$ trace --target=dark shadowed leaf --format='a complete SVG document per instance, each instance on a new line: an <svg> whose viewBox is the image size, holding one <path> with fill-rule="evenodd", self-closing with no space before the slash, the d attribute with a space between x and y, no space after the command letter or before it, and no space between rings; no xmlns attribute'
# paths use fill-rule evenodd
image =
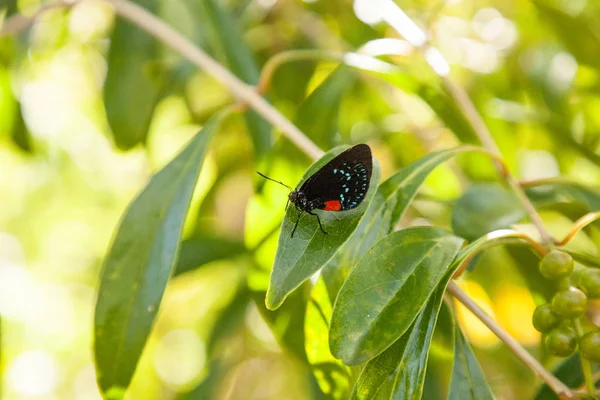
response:
<svg viewBox="0 0 600 400"><path fill-rule="evenodd" d="M357 76L355 71L345 65L341 65L332 72L305 100L299 108L296 120L296 125L321 148L331 148L334 144L334 138L338 130L338 121L340 105L342 97L350 88Z"/></svg>
<svg viewBox="0 0 600 400"><path fill-rule="evenodd" d="M518 221L525 216L525 212L522 208L518 200L512 192L504 188L500 184L487 183L471 185L466 192L458 200L453 211L452 220L452 228L454 233L470 241L478 238L496 229L507 228L512 224Z"/></svg>
<svg viewBox="0 0 600 400"><path fill-rule="evenodd" d="M378 356L367 363L363 369L353 391L351 399L362 400L421 398L426 370L430 344L445 289L445 284L437 289L424 306L411 326L400 339Z"/></svg>
<svg viewBox="0 0 600 400"><path fill-rule="evenodd" d="M305 345L307 357L316 380L318 384L329 399L335 399L344 400L348 398L351 386L351 370L331 354L328 344L328 337L329 323L331 319L332 307L324 281L320 278L312 289L311 296L307 307L305 323Z"/></svg>
<svg viewBox="0 0 600 400"><path fill-rule="evenodd" d="M182 273L194 270L211 262L223 259L229 259L244 253L246 249L243 243L229 239L208 235L194 236L183 241L181 245L178 260L174 271L174 275L178 275Z"/></svg>
<svg viewBox="0 0 600 400"><path fill-rule="evenodd" d="M151 119L164 87L164 72L159 62L159 44L155 38L121 18L117 18L111 40L111 44L107 59L108 67L104 88L104 101L108 121L114 135L115 141L119 148L127 150L146 139ZM139 0L138 5L155 14L159 4L158 0Z"/></svg>
<svg viewBox="0 0 600 400"><path fill-rule="evenodd" d="M207 148L220 120L220 115L214 117L186 146L174 159L155 175L129 207L124 215L104 263L95 315L95 355L98 383L103 392L120 392L128 387L155 319L162 296L176 260L182 227Z"/></svg>
<svg viewBox="0 0 600 400"><path fill-rule="evenodd" d="M336 295L351 269L358 261L376 242L394 229L419 190L427 177L438 165L459 154L470 151L469 147L459 147L428 154L393 175L380 185L364 217L361 221L357 229L350 238L336 253L323 270L331 300L335 299Z"/></svg>
<svg viewBox="0 0 600 400"><path fill-rule="evenodd" d="M266 304L269 309L275 309L281 305L287 295L321 268L333 255L355 230L373 197L380 178L380 169L376 159L373 159L373 169L369 189L365 198L357 208L341 212L328 212L317 210L313 211L318 214L328 234L324 234L319 228L316 218L309 215L302 215L293 239L291 235L298 213L295 207L289 207L283 221L274 265L267 294ZM339 146L327 153L310 167L304 175L298 187L308 178L348 146Z"/></svg>
<svg viewBox="0 0 600 400"><path fill-rule="evenodd" d="M348 365L357 365L377 356L405 333L442 279L450 269L451 264L463 244L463 240L438 228L423 226L409 228L389 234L381 240L363 257L352 271L342 287L335 303L330 329L330 346L332 353Z"/></svg>
<svg viewBox="0 0 600 400"><path fill-rule="evenodd" d="M481 400L494 399L494 397L477 360L473 352L460 329L456 325L454 336L455 340L454 351L454 363L448 399L453 400Z"/></svg>
<svg viewBox="0 0 600 400"><path fill-rule="evenodd" d="M194 1L190 3L200 19L204 27L204 33L207 37L207 42L212 49L212 53L243 81L249 84L254 85L258 83L260 72L251 49L247 44L239 28L240 24L233 18L222 2L214 0L204 0L198 2ZM271 147L272 139L271 126L255 112L251 110L245 113L244 117L255 148L256 155L262 155Z"/></svg>

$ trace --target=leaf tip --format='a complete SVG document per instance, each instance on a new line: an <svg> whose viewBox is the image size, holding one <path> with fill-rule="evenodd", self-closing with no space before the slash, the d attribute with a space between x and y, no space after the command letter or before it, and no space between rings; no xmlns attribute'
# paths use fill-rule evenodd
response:
<svg viewBox="0 0 600 400"><path fill-rule="evenodd" d="M104 391L104 395L103 398L107 400L120 400L124 398L126 390L127 389L122 387L116 386L111 386L108 390Z"/></svg>
<svg viewBox="0 0 600 400"><path fill-rule="evenodd" d="M274 292L271 288L271 287L268 288L265 300L265 305L267 309L273 311L279 308L282 304L285 297L280 296L279 293Z"/></svg>

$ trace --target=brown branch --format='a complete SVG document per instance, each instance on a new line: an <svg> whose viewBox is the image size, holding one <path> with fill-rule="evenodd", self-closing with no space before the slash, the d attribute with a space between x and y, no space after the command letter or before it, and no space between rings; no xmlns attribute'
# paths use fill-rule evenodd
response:
<svg viewBox="0 0 600 400"><path fill-rule="evenodd" d="M530 354L509 334L468 296L455 282L451 281L448 285L447 290L489 328L518 358L538 375L552 390L558 394L561 399L573 399L574 397L571 390L546 369Z"/></svg>
<svg viewBox="0 0 600 400"><path fill-rule="evenodd" d="M131 22L183 56L217 80L274 126L280 129L282 133L307 154L315 159L321 157L324 152L320 149L305 135L276 109L257 93L254 87L243 82L189 40L185 38L167 24L143 8L131 2L124 0L102 0L114 7L116 13L121 17ZM58 2L35 13L33 17L15 16L8 19L1 30L0 35L14 33L24 29L30 24L42 13L51 8L62 7L68 7L85 0L77 0L69 2Z"/></svg>

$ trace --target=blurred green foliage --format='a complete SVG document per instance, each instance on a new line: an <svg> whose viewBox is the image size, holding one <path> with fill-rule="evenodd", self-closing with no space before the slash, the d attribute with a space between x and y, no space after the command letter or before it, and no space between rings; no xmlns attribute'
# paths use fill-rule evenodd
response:
<svg viewBox="0 0 600 400"><path fill-rule="evenodd" d="M287 192L283 187L259 180L257 170L295 187L312 161L253 111L226 116L208 144L211 116L237 99L207 74L141 30L115 16L113 9L100 1L82 1L68 9L51 8L18 34L0 37L0 315L2 328L0 358L3 399L100 399L92 349L96 348L97 369L115 373L102 387L118 397L129 384L126 399L323 399L364 398L365 388L377 387L386 376L399 381L382 387L387 399L402 387L423 387L423 398L463 398L464 379L487 380L496 399L551 398L551 392L499 342L456 304L453 311L464 337L444 304L436 318L443 291L438 290L411 321L405 318L406 335L385 338L392 346L362 367L347 367L330 355L327 333L338 291L352 268L375 242L399 226L434 225L471 241L493 229L511 226L534 233L521 210L498 183L493 164L483 155L445 148L478 142L474 131L451 96L420 54L385 23L371 19L366 1L188 0L154 0L135 2L161 17L249 85L257 84L263 66L272 57L288 50L359 51L378 56L390 69L346 59L346 65L316 58L284 64L274 72L266 98L326 152L339 145L368 142L379 164L383 185L373 189L373 203L383 208L357 213L357 230L335 255L306 259L300 278L284 291L285 302L275 311L266 310L265 299L277 249ZM600 206L600 2L590 0L445 1L406 0L395 3L430 34L430 41L450 63L452 80L465 87L495 138L511 171L528 185L527 191L554 237L562 238L576 219ZM493 248L473 259L461 283L467 292L522 344L569 386L584 384L576 355L561 364L545 352L530 319L535 306L549 301L555 288L537 272L538 257L527 247ZM597 223L584 228L566 248L579 264L598 268L600 236ZM145 237L150 245L114 270L110 263L135 247L115 238L119 246L109 248L119 225L137 243ZM0 5L4 19L34 12L45 1L3 0ZM156 188L148 205L135 195L171 172L166 182L182 190ZM206 138L206 152L190 158L192 164L182 167L180 150ZM96 303L100 311L104 300L132 311L126 317L97 311L93 326ZM402 361L423 365L429 355L428 368L403 376ZM600 323L597 300L587 310L591 323ZM112 362L118 346L127 347L125 363ZM314 283L305 279L325 264L322 277ZM129 204L136 205L134 219L126 211ZM482 383L477 399L489 396Z"/></svg>

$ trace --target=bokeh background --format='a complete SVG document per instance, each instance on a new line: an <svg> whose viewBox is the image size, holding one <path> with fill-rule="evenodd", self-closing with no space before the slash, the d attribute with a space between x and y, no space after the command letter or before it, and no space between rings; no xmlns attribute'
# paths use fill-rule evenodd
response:
<svg viewBox="0 0 600 400"><path fill-rule="evenodd" d="M237 100L218 83L166 48L129 25L118 28L112 8L101 1L83 1L69 9L57 8L43 14L25 31L0 38L0 362L2 399L98 399L92 352L94 310L101 264L122 212L154 172L166 164L214 112ZM162 302L160 313L127 397L131 399L306 399L320 398L305 362L303 305L292 296L279 312L265 311L264 298L287 193L285 188L259 181L254 171L258 169L293 186L310 163L308 157L264 123L254 124L240 116L228 119L210 146L186 223L181 258ZM372 55L395 53L381 58L402 70L392 78L326 61L293 61L276 70L267 93L269 100L325 150L341 143L368 142L381 165L384 178L428 152L477 140L419 53L380 18L375 1L321 0L164 0L142 2L250 84L256 83L262 66L274 55L293 49L313 49L331 53L362 49ZM397 0L398 4L430 37L452 68L452 80L465 87L489 126L510 168L522 181L562 176L592 187L600 186L600 3L594 0ZM522 268L534 268L529 254L498 249L485 253L478 268L464 278L461 285L521 343L541 358L538 333L531 327L531 312L542 300ZM471 182L496 180L493 166L483 157L470 156L436 170L402 224L432 223L448 228L451 217L449 208ZM534 376L474 317L459 307L457 313L498 399L528 398L537 390ZM435 400L446 390L452 355L443 336L434 341L425 395ZM38 0L0 0L0 21L18 13L30 14L45 3ZM560 237L570 226L573 214L550 208L540 211L551 232ZM570 247L597 255L600 237L592 232L580 234ZM139 74L132 74L124 59L139 63ZM598 199L577 199L590 209Z"/></svg>

